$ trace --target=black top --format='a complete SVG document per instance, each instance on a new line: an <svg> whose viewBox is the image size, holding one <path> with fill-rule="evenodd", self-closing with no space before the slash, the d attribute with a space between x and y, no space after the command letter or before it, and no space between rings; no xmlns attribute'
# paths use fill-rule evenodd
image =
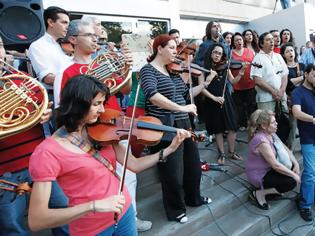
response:
<svg viewBox="0 0 315 236"><path fill-rule="evenodd" d="M303 75L304 68L304 64L301 64L300 62L299 67L299 71L297 66L293 67L288 67L289 72L288 77L288 81L286 89L286 92L289 96L291 93L296 87L291 81L291 78L295 78L300 76Z"/></svg>

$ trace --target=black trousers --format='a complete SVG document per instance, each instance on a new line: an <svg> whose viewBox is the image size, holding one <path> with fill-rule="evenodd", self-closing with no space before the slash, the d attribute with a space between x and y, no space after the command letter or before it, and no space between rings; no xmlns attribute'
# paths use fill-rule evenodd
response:
<svg viewBox="0 0 315 236"><path fill-rule="evenodd" d="M176 220L176 217L186 212L185 204L192 206L198 206L202 204L202 200L200 194L200 187L201 173L199 152L196 145L191 138L185 140L173 154L169 155L166 163L159 163L158 166L162 188L163 202L167 217L170 220ZM170 143L161 141L157 146L150 147L151 154L157 152L163 148L167 147ZM186 129L190 127L190 123L189 119L184 119L186 120L175 121L175 126L178 128L184 128ZM182 194L184 189L184 195Z"/></svg>
<svg viewBox="0 0 315 236"><path fill-rule="evenodd" d="M248 120L250 116L256 109L256 92L254 88L250 89L244 90L235 90L232 94L233 99L235 103L237 111L239 118L239 122L240 126L247 127Z"/></svg>
<svg viewBox="0 0 315 236"><path fill-rule="evenodd" d="M280 193L284 193L290 191L295 187L297 183L296 182L292 177L285 175L281 174L277 172L272 169L273 170L268 171L264 177L263 180L263 185L265 189L270 188L274 188Z"/></svg>

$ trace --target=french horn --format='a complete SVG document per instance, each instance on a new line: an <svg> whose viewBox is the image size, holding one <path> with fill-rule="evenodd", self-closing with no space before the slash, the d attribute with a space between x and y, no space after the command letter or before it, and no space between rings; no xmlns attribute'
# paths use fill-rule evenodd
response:
<svg viewBox="0 0 315 236"><path fill-rule="evenodd" d="M39 122L41 117L48 106L48 95L44 86L34 78L26 75L0 59L0 64L4 65L14 72L11 74L0 77L0 139L25 131L33 127Z"/></svg>
<svg viewBox="0 0 315 236"><path fill-rule="evenodd" d="M80 73L90 75L105 83L110 90L110 94L112 95L116 93L122 89L128 82L131 78L132 72L131 67L126 58L123 54L114 52L108 52L103 54L98 55L90 64L86 66L82 66L80 69Z"/></svg>

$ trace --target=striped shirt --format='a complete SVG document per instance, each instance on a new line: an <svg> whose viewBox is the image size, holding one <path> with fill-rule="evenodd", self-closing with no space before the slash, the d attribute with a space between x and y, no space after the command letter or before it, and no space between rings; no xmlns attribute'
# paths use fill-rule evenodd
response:
<svg viewBox="0 0 315 236"><path fill-rule="evenodd" d="M159 93L167 98L172 101L179 105L186 105L186 100L188 93L188 89L186 85L182 79L178 76L171 77L166 75L162 73L151 65L152 64L147 64L141 69L140 74L141 87L142 87L146 100L146 107L145 105L146 114L159 118L172 113L172 111L162 108L152 104L149 99L157 93ZM175 120L189 119L188 113L178 112L174 112Z"/></svg>

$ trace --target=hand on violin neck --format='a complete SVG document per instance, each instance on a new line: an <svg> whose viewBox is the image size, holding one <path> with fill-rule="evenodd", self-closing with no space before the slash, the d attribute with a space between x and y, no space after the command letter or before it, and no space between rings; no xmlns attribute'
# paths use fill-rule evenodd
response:
<svg viewBox="0 0 315 236"><path fill-rule="evenodd" d="M247 67L243 66L239 71L238 75L239 74L241 76L243 76L245 71L245 68Z"/></svg>
<svg viewBox="0 0 315 236"><path fill-rule="evenodd" d="M209 74L206 78L206 81L205 82L209 85L214 78L218 75L216 71L211 69Z"/></svg>
<svg viewBox="0 0 315 236"><path fill-rule="evenodd" d="M190 138L191 137L191 133L189 131L182 129L177 129L177 134L173 139L171 144L169 145L167 149L165 149L164 154L168 154L167 155L175 151L178 147L186 138ZM170 151L170 153L165 153L166 151ZM171 150L166 150L169 148Z"/></svg>

